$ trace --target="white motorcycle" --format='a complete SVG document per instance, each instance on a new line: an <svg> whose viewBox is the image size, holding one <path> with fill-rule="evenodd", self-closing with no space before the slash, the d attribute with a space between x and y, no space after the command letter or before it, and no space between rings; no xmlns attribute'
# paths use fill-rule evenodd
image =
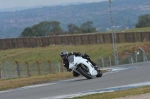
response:
<svg viewBox="0 0 150 99"><path fill-rule="evenodd" d="M102 74L101 70L95 70L94 66L86 59L83 58L79 56L71 55L69 56L68 57L69 65L69 69L70 69L82 75L88 79L92 79L94 77L101 77L102 75Z"/></svg>

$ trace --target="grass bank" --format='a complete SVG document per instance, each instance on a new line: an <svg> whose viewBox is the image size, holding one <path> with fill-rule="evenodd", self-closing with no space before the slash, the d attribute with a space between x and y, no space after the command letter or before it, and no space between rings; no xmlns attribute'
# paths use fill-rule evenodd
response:
<svg viewBox="0 0 150 99"><path fill-rule="evenodd" d="M87 45L69 46L50 46L46 47L30 48L24 48L14 49L4 50L0 50L0 62L5 61L3 60L8 60L9 62L13 62L17 61L21 63L23 63L28 62L32 64L33 63L36 61L40 61L40 62L49 60L53 62L59 62L60 58L60 56L59 55L62 50L66 50L70 52L74 52L72 51L78 52L85 53L89 54L92 59L95 60L100 57L98 56L101 55L103 57L107 57L112 55L113 49L112 44L96 44L94 45ZM122 51L131 49L136 46L140 46L141 45L146 44L150 45L149 43L142 43L138 42L136 43L125 43L117 44L117 46L118 52L122 52Z"/></svg>

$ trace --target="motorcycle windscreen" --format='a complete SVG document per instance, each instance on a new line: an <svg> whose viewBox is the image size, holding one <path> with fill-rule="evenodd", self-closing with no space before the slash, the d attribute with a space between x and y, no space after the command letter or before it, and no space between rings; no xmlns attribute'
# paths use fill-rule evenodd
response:
<svg viewBox="0 0 150 99"><path fill-rule="evenodd" d="M68 60L70 63L74 63L74 55L70 55L68 58Z"/></svg>

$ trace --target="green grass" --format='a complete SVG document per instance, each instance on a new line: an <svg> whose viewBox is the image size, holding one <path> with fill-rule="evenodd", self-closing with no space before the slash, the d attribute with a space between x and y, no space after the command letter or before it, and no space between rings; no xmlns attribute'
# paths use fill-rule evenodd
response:
<svg viewBox="0 0 150 99"><path fill-rule="evenodd" d="M110 47L110 45L108 44L109 46L107 47L103 47L106 45L91 45L75 46L50 46L42 48L26 48L16 49L12 49L8 50L0 51L0 58L1 56L0 61L6 60L4 59L11 61L11 62L16 61L23 62L28 61L26 62L32 63L36 61L37 59L37 61L41 61L41 62L43 61L50 60L54 62L59 62L60 58L59 53L63 50L68 50L70 52L74 51L78 52L87 53L92 57L94 58L98 57L98 53L99 55L100 53L106 51L104 50L108 50L109 51ZM109 52L104 54L102 55L105 56L106 56L112 52Z"/></svg>
<svg viewBox="0 0 150 99"><path fill-rule="evenodd" d="M39 84L53 81L61 80L66 79L73 78L72 74L70 73L72 72L63 72L65 73L50 74L46 75L42 75L36 76L25 78L11 79L0 80L0 90L5 90L15 88L26 86L31 85Z"/></svg>
<svg viewBox="0 0 150 99"><path fill-rule="evenodd" d="M109 92L98 94L89 95L81 97L76 97L72 99L114 99L120 97L130 96L142 94L150 93L150 86L148 86L146 87L136 88L132 89L124 90L112 92Z"/></svg>
<svg viewBox="0 0 150 99"><path fill-rule="evenodd" d="M70 46L50 46L46 47L30 48L21 48L17 49L1 50L0 53L0 62L5 61L3 60L8 60L9 62L13 62L17 61L21 63L29 62L30 63L35 63L35 61L39 61L41 62L49 60L53 62L59 62L61 58L60 57L59 55L62 50L66 50L70 52L74 51L77 52L86 53L91 56L92 59L95 60L99 58L99 55L103 56L101 57L106 57L111 56L113 51L112 44L96 44L94 45L88 45ZM122 43L117 45L118 51L119 52L123 51L124 50L130 49L135 46L142 44L143 43Z"/></svg>

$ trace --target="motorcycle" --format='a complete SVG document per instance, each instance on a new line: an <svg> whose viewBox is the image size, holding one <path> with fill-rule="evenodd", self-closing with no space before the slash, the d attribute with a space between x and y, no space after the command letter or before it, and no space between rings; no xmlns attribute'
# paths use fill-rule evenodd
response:
<svg viewBox="0 0 150 99"><path fill-rule="evenodd" d="M79 74L80 74L88 79L92 79L94 77L101 77L102 75L102 74L101 70L95 70L94 66L86 59L85 59L80 56L79 56L72 55L68 56L69 65L69 69L70 69L78 73Z"/></svg>

